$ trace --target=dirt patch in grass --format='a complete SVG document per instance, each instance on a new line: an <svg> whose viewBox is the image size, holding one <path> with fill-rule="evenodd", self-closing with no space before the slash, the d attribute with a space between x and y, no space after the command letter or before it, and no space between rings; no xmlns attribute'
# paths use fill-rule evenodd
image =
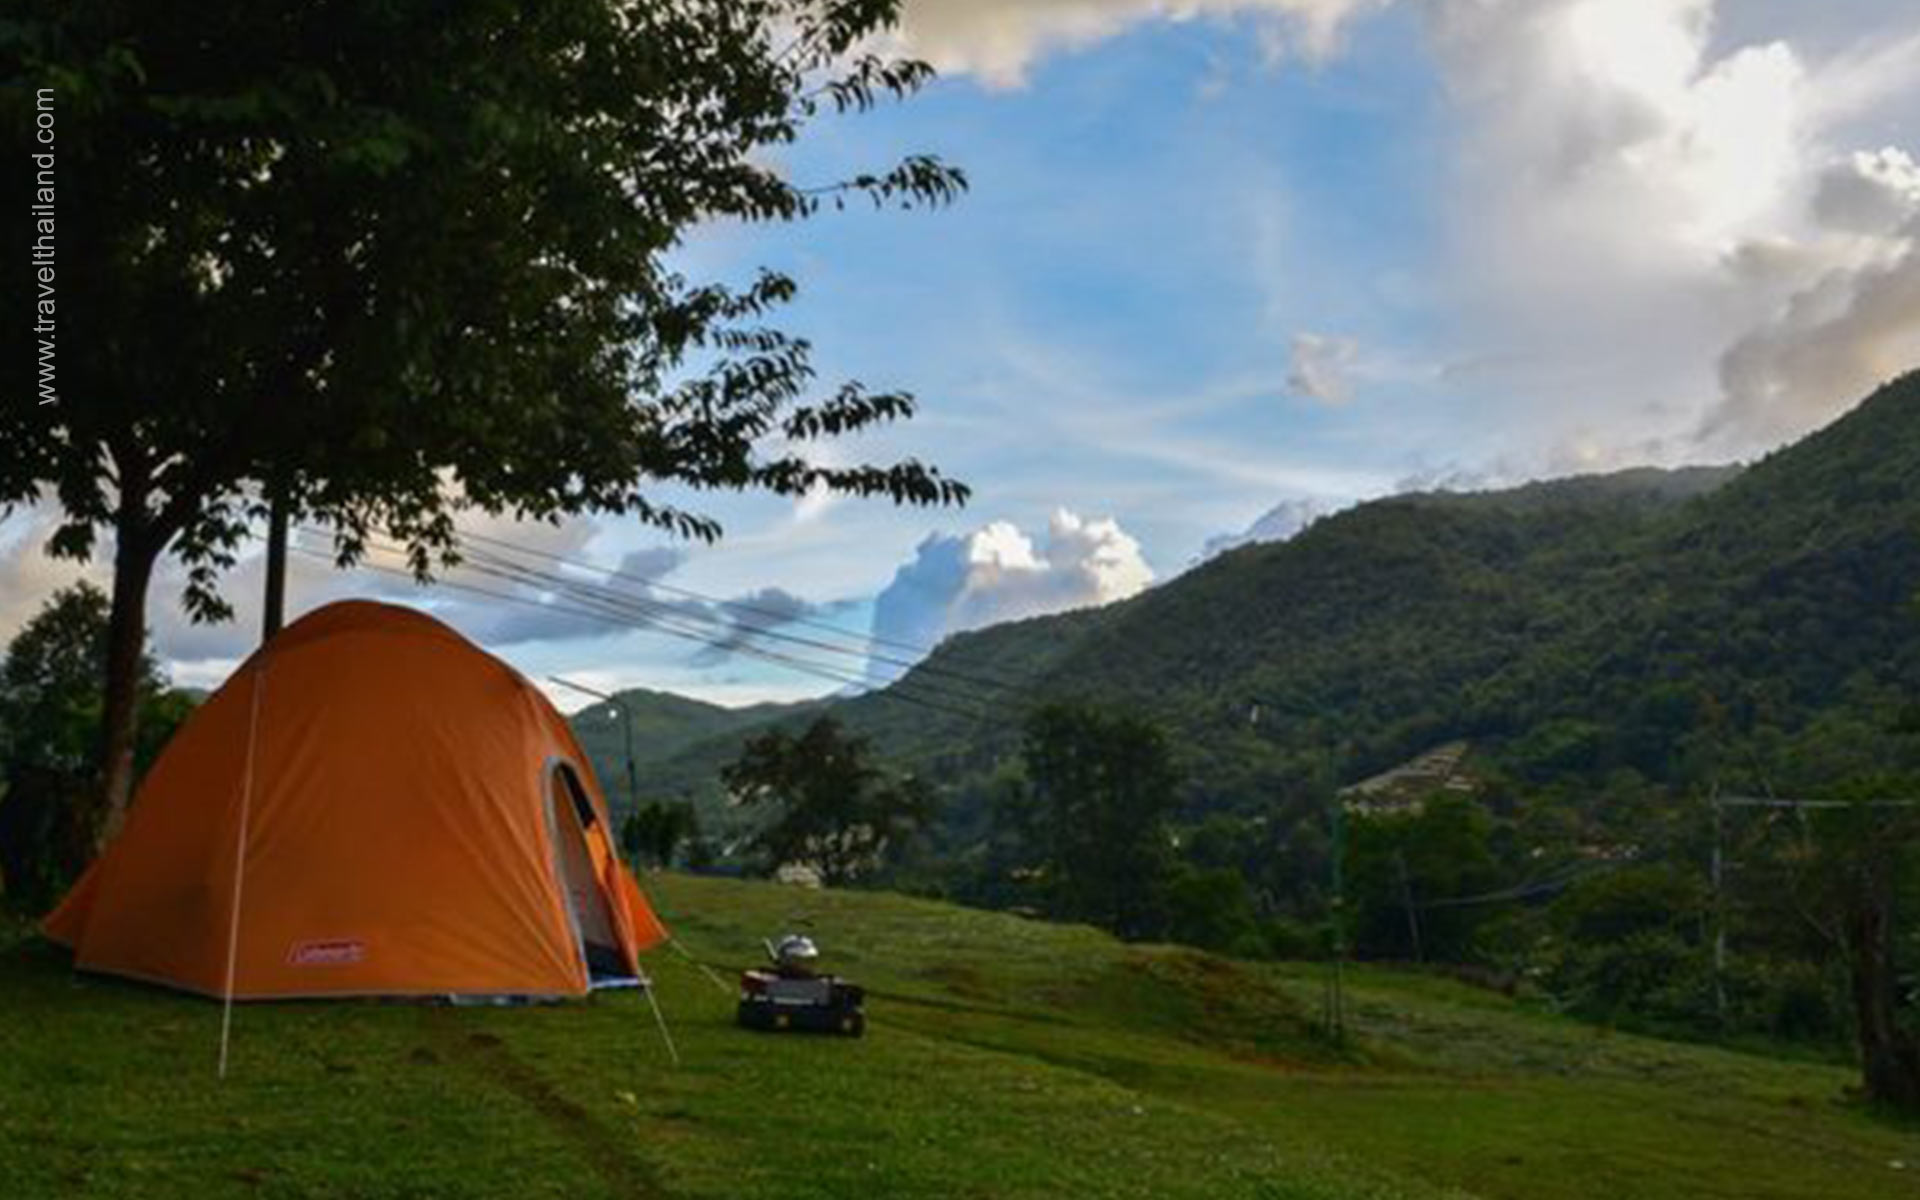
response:
<svg viewBox="0 0 1920 1200"><path fill-rule="evenodd" d="M638 1158L634 1136L612 1128L563 1094L534 1067L517 1056L501 1037L484 1031L461 1033L453 1009L429 1009L425 1023L442 1059L486 1084L511 1094L581 1152L582 1159L615 1195L643 1200L669 1200L671 1195L650 1166Z"/></svg>

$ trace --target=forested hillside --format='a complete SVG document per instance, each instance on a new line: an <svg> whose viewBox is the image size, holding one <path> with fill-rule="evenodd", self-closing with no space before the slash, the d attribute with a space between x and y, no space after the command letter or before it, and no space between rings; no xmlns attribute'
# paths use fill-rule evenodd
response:
<svg viewBox="0 0 1920 1200"><path fill-rule="evenodd" d="M1125 603L956 636L894 688L827 707L889 760L935 785L942 815L875 880L992 906L1019 906L1244 953L1323 954L1329 936L1331 812L1346 811L1346 934L1364 957L1445 961L1536 982L1575 1012L1667 1028L1805 1038L1831 1046L1853 1026L1830 928L1838 876L1821 874L1879 835L1713 812L1713 795L1858 796L1920 776L1920 375L1883 387L1835 425L1744 469L1638 470L1481 494L1405 494L1319 521L1286 543L1242 547ZM1157 891L1149 908L1121 922L1067 903L1056 846L1034 833L1051 785L1033 774L1032 713L1053 702L1094 707L1166 732L1177 794L1135 848ZM708 851L734 844L750 812L719 806L718 769L737 754L747 728L690 741L645 771L649 784L707 798ZM1444 744L1458 777L1445 789L1338 798L1344 788ZM1738 874L1721 890L1710 869L1722 837L1739 857Z"/></svg>
<svg viewBox="0 0 1920 1200"><path fill-rule="evenodd" d="M693 745L823 707L825 701L786 705L767 703L732 709L666 692L637 688L616 693L631 722L636 765L644 765L641 800L669 799L693 788L691 784L678 787L662 786L657 766ZM573 714L571 722L576 735L614 804L626 805L626 749L619 708L602 700Z"/></svg>
<svg viewBox="0 0 1920 1200"><path fill-rule="evenodd" d="M1791 774L1784 748L1815 721L1850 729L1853 749L1870 755L1870 723L1920 682L1920 622L1911 601L1920 584L1920 376L1890 383L1835 425L1746 469L1643 470L1535 484L1502 493L1407 495L1367 504L1319 522L1288 542L1237 549L1137 598L1108 608L1004 625L952 638L890 693L839 701L831 709L898 762L936 777L958 815L973 811L1011 750L1020 716L1040 700L1078 697L1148 713L1173 733L1190 786L1190 812L1268 808L1275 796L1326 791L1457 737L1527 780L1598 779L1623 768L1660 784L1686 786L1719 769L1750 771L1758 753L1773 772ZM737 735L692 743L654 769L673 788L703 788L737 745ZM898 698L898 694L963 700L979 719ZM1009 680L1019 686L989 689L962 680Z"/></svg>

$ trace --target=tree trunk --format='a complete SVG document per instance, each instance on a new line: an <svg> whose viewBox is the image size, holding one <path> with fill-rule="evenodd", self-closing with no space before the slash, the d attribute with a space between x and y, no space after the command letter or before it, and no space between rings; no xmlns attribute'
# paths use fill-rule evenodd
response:
<svg viewBox="0 0 1920 1200"><path fill-rule="evenodd" d="M265 587L263 606L262 641L266 642L279 632L284 623L286 570L289 521L284 489L276 488L270 498Z"/></svg>
<svg viewBox="0 0 1920 1200"><path fill-rule="evenodd" d="M1864 1088L1869 1101L1908 1111L1920 1111L1920 1046L1899 1024L1896 1011L1897 979L1893 958L1892 882L1869 865L1858 868L1869 874L1846 917L1846 935Z"/></svg>
<svg viewBox="0 0 1920 1200"><path fill-rule="evenodd" d="M145 646L145 612L152 575L161 546L145 521L145 495L124 494L117 527L101 731L100 796L90 823L90 848L96 855L121 827L131 795L135 768L134 757Z"/></svg>

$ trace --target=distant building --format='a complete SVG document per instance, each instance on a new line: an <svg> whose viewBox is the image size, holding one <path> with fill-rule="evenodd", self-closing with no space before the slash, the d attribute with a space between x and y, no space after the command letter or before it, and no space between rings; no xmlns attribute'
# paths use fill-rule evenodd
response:
<svg viewBox="0 0 1920 1200"><path fill-rule="evenodd" d="M1462 765L1470 749L1470 742L1462 740L1438 745L1399 765L1341 789L1339 795L1347 811L1363 815L1418 814L1423 810L1426 799L1436 792L1472 793L1477 785Z"/></svg>
<svg viewBox="0 0 1920 1200"><path fill-rule="evenodd" d="M807 888L818 889L823 885L819 871L811 865L803 863L786 863L778 867L774 874L775 882Z"/></svg>

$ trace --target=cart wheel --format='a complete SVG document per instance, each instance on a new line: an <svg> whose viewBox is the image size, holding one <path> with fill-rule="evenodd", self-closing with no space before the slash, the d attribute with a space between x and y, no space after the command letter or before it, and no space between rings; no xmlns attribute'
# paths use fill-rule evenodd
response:
<svg viewBox="0 0 1920 1200"><path fill-rule="evenodd" d="M789 1014L782 1013L775 1016L775 1027L780 1030L785 1030L789 1028L791 1021Z"/></svg>
<svg viewBox="0 0 1920 1200"><path fill-rule="evenodd" d="M840 1030L844 1035L857 1038L863 1036L865 1024L864 1015L860 1013L849 1013L842 1017L840 1023Z"/></svg>

